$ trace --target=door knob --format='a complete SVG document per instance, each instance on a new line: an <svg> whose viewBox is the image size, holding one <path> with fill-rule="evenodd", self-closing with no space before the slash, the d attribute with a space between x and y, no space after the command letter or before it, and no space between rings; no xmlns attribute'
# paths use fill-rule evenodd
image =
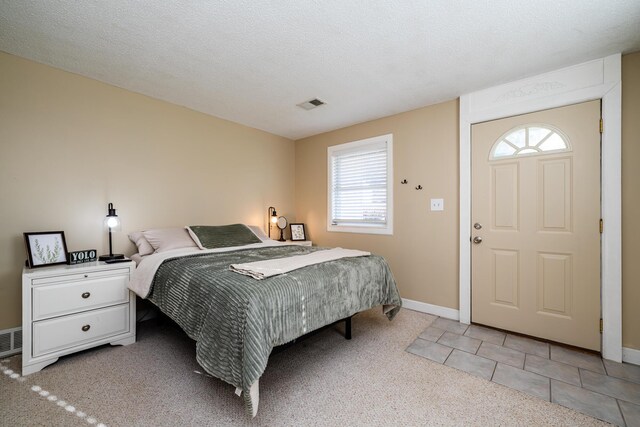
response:
<svg viewBox="0 0 640 427"><path fill-rule="evenodd" d="M482 237L478 236L476 236L475 238L474 236L473 243L476 244L480 244L482 241Z"/></svg>
<svg viewBox="0 0 640 427"><path fill-rule="evenodd" d="M476 223L473 225L474 229L478 230L482 229L482 225L480 223Z"/></svg>

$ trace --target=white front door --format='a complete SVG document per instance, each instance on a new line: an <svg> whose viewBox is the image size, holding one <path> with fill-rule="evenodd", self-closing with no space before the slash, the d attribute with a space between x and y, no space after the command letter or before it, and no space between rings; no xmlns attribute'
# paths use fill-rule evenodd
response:
<svg viewBox="0 0 640 427"><path fill-rule="evenodd" d="M472 322L590 349L600 351L600 131L600 100L472 125Z"/></svg>

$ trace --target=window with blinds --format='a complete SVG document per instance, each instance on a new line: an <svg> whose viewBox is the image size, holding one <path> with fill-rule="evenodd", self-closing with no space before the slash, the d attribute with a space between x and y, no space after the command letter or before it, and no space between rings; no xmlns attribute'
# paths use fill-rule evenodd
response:
<svg viewBox="0 0 640 427"><path fill-rule="evenodd" d="M392 134L381 136L334 146L328 148L328 178L329 184L328 205L328 231L338 231L381 234L392 234Z"/></svg>

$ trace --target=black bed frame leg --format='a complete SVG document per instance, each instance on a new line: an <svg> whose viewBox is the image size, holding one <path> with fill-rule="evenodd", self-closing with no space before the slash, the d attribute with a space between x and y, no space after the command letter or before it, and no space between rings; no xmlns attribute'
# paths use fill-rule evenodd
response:
<svg viewBox="0 0 640 427"><path fill-rule="evenodd" d="M345 319L345 337L347 340L351 340L352 336L352 321L351 323L352 318L351 316Z"/></svg>

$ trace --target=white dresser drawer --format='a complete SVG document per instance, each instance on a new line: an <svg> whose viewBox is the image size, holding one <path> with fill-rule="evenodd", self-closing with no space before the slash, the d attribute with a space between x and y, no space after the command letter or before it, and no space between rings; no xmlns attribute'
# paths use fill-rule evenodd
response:
<svg viewBox="0 0 640 427"><path fill-rule="evenodd" d="M66 272L66 274L60 274L36 278L32 279L32 284L34 286L51 284L63 282L67 283L72 281L90 279L119 275L129 275L129 268L120 268L118 269L108 269L80 272L75 272L72 270Z"/></svg>
<svg viewBox="0 0 640 427"><path fill-rule="evenodd" d="M124 303L129 300L129 291L127 287L128 274L92 279L86 279L69 283L62 283L52 285L33 287L32 316L33 320L38 320L116 304Z"/></svg>
<svg viewBox="0 0 640 427"><path fill-rule="evenodd" d="M112 336L129 332L129 303L116 306L42 321L33 323L33 343L32 356L34 357L59 350L65 349Z"/></svg>

